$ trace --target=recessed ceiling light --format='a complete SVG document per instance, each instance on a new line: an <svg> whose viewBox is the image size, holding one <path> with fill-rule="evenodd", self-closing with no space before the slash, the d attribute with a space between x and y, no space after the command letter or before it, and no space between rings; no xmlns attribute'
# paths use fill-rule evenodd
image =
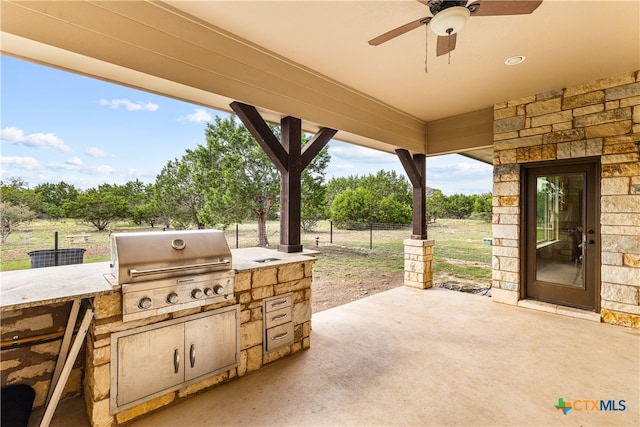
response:
<svg viewBox="0 0 640 427"><path fill-rule="evenodd" d="M522 63L526 58L525 56L521 55L516 55L518 56L513 56L509 58L506 59L505 62L506 65L516 65Z"/></svg>

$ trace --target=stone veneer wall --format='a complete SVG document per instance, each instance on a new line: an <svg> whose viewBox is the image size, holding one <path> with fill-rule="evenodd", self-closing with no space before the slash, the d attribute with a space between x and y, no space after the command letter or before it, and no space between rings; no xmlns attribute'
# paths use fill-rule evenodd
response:
<svg viewBox="0 0 640 427"><path fill-rule="evenodd" d="M598 156L601 162L600 206L601 244L601 316L604 322L640 328L640 157L636 144L640 139L640 71L509 101L494 106L493 267L493 301L516 304L521 295L520 260L521 217L520 166L525 163Z"/></svg>
<svg viewBox="0 0 640 427"><path fill-rule="evenodd" d="M31 307L17 310L3 311L1 315L1 339L3 343L25 339L35 339L39 340L30 344L16 345L2 350L0 357L1 361L1 383L2 387L19 384L30 385L37 392L32 407L36 408L44 405L62 343L62 335L65 330L72 302L55 304L43 307ZM83 353L81 353L75 363L62 394L62 398L80 394L82 389ZM49 338L53 335L60 338Z"/></svg>
<svg viewBox="0 0 640 427"><path fill-rule="evenodd" d="M89 331L87 342L85 386L84 391L88 415L94 427L111 426L123 423L205 389L257 370L271 362L310 347L311 317L312 313L311 300L312 267L316 259L310 257L308 261L300 262L237 272L235 282L235 299L228 302L187 310L143 320L123 323L121 317L121 293L117 291L94 299L95 314L96 318ZM208 311L240 303L241 308L240 345L240 363L238 367L161 396L114 415L110 414L109 406L110 386L110 353L111 333L201 312ZM290 293L294 294L293 318L294 324L294 344L263 355L263 344L262 299L270 297Z"/></svg>

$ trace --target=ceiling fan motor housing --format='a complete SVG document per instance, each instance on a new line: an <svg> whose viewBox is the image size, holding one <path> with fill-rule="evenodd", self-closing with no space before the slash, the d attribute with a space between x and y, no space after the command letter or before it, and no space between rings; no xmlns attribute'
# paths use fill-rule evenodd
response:
<svg viewBox="0 0 640 427"><path fill-rule="evenodd" d="M448 8L457 6L460 7L465 7L467 3L467 0L428 0L428 5L431 12L434 16L438 13Z"/></svg>

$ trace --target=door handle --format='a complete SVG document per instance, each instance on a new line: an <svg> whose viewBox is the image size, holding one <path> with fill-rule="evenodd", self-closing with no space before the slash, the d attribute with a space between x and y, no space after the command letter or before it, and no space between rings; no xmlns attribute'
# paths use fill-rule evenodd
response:
<svg viewBox="0 0 640 427"><path fill-rule="evenodd" d="M174 367L174 372L177 374L179 371L180 365L180 361L179 350L180 349L176 348L174 350L174 361L173 359Z"/></svg>
<svg viewBox="0 0 640 427"><path fill-rule="evenodd" d="M191 368L194 368L196 359L195 344L191 344L190 349L190 360Z"/></svg>

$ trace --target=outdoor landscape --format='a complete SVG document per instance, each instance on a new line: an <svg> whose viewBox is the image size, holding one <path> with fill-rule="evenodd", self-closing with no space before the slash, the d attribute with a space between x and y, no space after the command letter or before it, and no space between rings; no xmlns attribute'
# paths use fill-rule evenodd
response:
<svg viewBox="0 0 640 427"><path fill-rule="evenodd" d="M46 250L77 248L64 253L73 253L74 263L108 261L110 257L109 233L194 229L199 228L224 229L230 247L276 247L279 243L280 173L246 127L233 118L216 117L205 128L206 143L185 151L183 157L169 160L151 184L135 179L122 185L105 183L89 189L79 188L65 181L41 183L33 186L20 177L12 177L0 182L0 236L3 271L48 266L38 260L47 254ZM301 176L300 212L303 246L320 251L314 274L314 310L319 311L403 284L404 257L404 240L412 235L413 187L405 176L394 171L381 170L364 176L354 175L326 180L326 173L331 157L326 146L308 163ZM434 271L436 285L458 290L481 289L487 294L490 282L492 194L446 194L439 189L426 188L426 216L429 220L429 238L435 240ZM271 130L278 140L280 129L274 126ZM305 135L301 145L309 144L310 136Z"/></svg>
<svg viewBox="0 0 640 427"><path fill-rule="evenodd" d="M402 285L403 281L403 240L410 238L411 227L385 227L377 223L373 227L356 230L338 229L328 221L319 221L312 231L303 232L301 239L305 248L318 250L320 253L314 269L313 298L313 311L317 312ZM486 294L491 282L491 247L484 238L491 235L491 223L482 220L460 219L443 219L429 225L429 239L435 239L434 260L434 285L456 290L474 291ZM109 231L99 232L90 224L74 219L44 220L38 219L24 224L8 236L1 246L1 271L32 268L29 252L44 249L54 249L56 231L58 236L58 248L83 248L83 263L110 261ZM245 223L229 226L225 233L230 248L256 246L258 242L258 228L256 223ZM111 232L152 231L162 232L162 228L137 226L127 222L115 222L111 227ZM267 237L273 247L279 242L279 222L270 220L267 224ZM81 236L87 235L87 240L74 238L73 244L70 236Z"/></svg>

